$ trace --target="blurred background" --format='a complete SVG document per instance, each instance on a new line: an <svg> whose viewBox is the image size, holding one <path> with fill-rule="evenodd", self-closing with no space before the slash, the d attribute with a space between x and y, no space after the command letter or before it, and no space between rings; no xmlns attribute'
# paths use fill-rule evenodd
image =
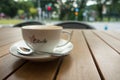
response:
<svg viewBox="0 0 120 80"><path fill-rule="evenodd" d="M60 21L78 21L85 22L92 25L98 24L100 26L102 25L103 27L108 26L109 26L109 22L113 25L112 23L117 22L117 28L119 27L120 17L120 0L0 0L0 25L10 25L8 26L15 24L25 21L30 20L34 20L47 23L55 22Z"/></svg>

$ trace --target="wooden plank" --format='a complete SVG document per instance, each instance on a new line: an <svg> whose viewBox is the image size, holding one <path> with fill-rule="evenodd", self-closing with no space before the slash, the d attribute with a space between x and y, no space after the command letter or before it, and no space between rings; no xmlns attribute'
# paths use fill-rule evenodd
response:
<svg viewBox="0 0 120 80"><path fill-rule="evenodd" d="M2 28L2 32L0 29L0 36L1 34L0 41L0 46L2 46L10 43L18 40L22 39L21 33L20 29L16 28L18 29L14 28L16 29L12 29L6 30L9 28L5 29L7 28L3 29ZM4 33L4 34L3 35L3 33Z"/></svg>
<svg viewBox="0 0 120 80"><path fill-rule="evenodd" d="M11 43L21 40L21 36L16 36L18 37L15 37L3 40L0 41L0 47L8 44Z"/></svg>
<svg viewBox="0 0 120 80"><path fill-rule="evenodd" d="M120 57L119 54L115 51L102 40L97 36L91 32L89 31L84 31L84 33L85 35L91 50L96 61L101 73L103 74L105 80L119 80L120 78L120 63L119 65L120 61ZM97 31L96 33L100 34L102 32Z"/></svg>
<svg viewBox="0 0 120 80"><path fill-rule="evenodd" d="M0 46L0 57L4 56L5 55L9 53L9 50L10 48L14 43L16 43L17 41L8 44L3 46ZM19 41L19 40L18 40Z"/></svg>
<svg viewBox="0 0 120 80"><path fill-rule="evenodd" d="M59 65L59 61L57 58L57 60L46 62L29 62L22 67L10 76L7 80L53 80L56 74L57 69Z"/></svg>
<svg viewBox="0 0 120 80"><path fill-rule="evenodd" d="M10 29L10 31L13 30L13 31L18 29L20 28L0 28L0 32L1 30L0 34L2 31L8 32L9 32ZM5 31L5 30L6 30L7 31Z"/></svg>
<svg viewBox="0 0 120 80"><path fill-rule="evenodd" d="M100 80L100 77L98 73L93 60L87 45L83 36L81 32L82 31L75 30L72 38L72 42L74 46L74 48L69 56L65 57L65 59L64 59L62 64L60 68L60 70L57 77L57 80Z"/></svg>
<svg viewBox="0 0 120 80"><path fill-rule="evenodd" d="M11 45L17 41L18 41L22 39L21 32L20 28L2 28L0 31L0 57L1 57L7 54L8 52L9 54L9 49Z"/></svg>
<svg viewBox="0 0 120 80"><path fill-rule="evenodd" d="M0 80L2 80L8 76L22 65L23 65L25 61L15 57L9 54L10 55L3 56L5 57L0 58Z"/></svg>
<svg viewBox="0 0 120 80"><path fill-rule="evenodd" d="M6 37L7 36L13 36L8 34L14 34L12 35L16 34L14 35L19 34L20 34L21 30L20 28L3 28L1 29L0 30L0 37L1 35L0 39L2 39L2 36ZM4 34L3 35L3 33L4 33Z"/></svg>
<svg viewBox="0 0 120 80"><path fill-rule="evenodd" d="M113 37L119 40L120 40L120 33L117 31L104 31L104 32Z"/></svg>
<svg viewBox="0 0 120 80"><path fill-rule="evenodd" d="M120 53L120 40L118 40L115 38L105 34L101 32L97 32L99 31L95 32L97 31L93 31L99 36L108 44L118 52Z"/></svg>

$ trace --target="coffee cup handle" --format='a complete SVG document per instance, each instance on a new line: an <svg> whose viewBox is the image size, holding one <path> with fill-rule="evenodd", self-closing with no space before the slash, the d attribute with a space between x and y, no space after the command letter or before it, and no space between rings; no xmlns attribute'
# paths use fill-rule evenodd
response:
<svg viewBox="0 0 120 80"><path fill-rule="evenodd" d="M63 30L62 33L66 33L68 37L67 42L63 43L65 44L59 45L56 47L62 47L68 44L71 40L73 33L73 29L71 32L66 30Z"/></svg>

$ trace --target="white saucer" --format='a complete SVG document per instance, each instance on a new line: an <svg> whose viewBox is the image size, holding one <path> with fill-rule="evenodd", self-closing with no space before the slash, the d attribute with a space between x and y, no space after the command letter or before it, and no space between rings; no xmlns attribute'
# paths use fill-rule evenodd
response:
<svg viewBox="0 0 120 80"><path fill-rule="evenodd" d="M35 61L49 61L60 57L62 56L53 56L50 54L37 54L33 53L32 55L25 56L27 55L21 55L21 54L17 52L17 46L24 46L22 47L27 46L23 40L20 41L14 44L10 47L10 53L15 56L23 59ZM73 48L73 45L70 41L68 44L62 47L56 48L54 50L55 53L59 53L64 55L68 55ZM58 45L65 43L66 43L66 40L61 39L60 43Z"/></svg>

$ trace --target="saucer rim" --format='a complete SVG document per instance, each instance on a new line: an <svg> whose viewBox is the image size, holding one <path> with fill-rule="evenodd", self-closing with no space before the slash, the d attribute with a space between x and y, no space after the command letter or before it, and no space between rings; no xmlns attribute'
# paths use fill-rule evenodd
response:
<svg viewBox="0 0 120 80"><path fill-rule="evenodd" d="M18 43L21 43L25 41L23 40L21 40L13 44L10 48L10 54L12 54L12 55L26 60L37 61L48 61L53 60L64 56L53 56L49 54L38 54L36 58L36 56L28 56L30 55L26 56L22 55L18 53L16 52L18 51L14 51L11 49L15 49L13 50L17 49L16 45L17 47ZM73 49L73 45L70 41L68 44L70 44L71 48L68 52L65 53L65 55L67 55L71 53L69 52ZM64 39L60 39L65 41L67 40ZM45 55L46 56L41 56L41 55Z"/></svg>

